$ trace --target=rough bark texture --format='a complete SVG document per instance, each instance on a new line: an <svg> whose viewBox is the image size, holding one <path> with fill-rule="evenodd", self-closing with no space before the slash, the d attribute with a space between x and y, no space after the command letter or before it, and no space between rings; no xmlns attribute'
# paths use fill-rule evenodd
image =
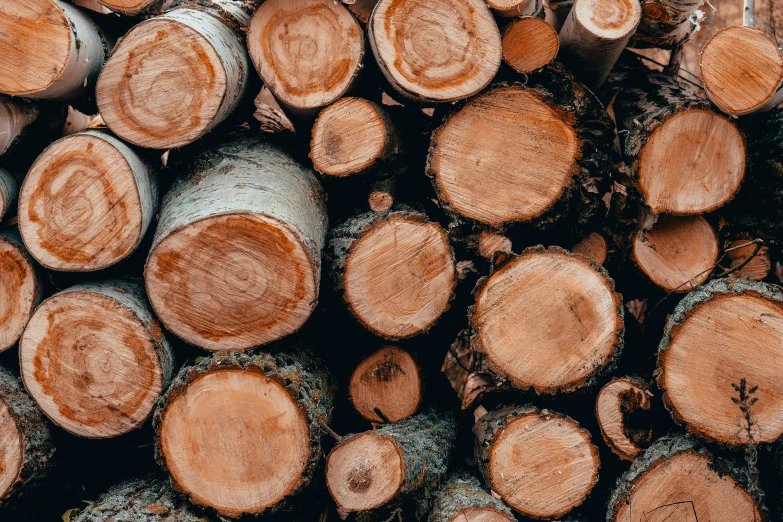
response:
<svg viewBox="0 0 783 522"><path fill-rule="evenodd" d="M497 499L483 488L479 480L465 471L452 474L443 484L437 493L427 522L459 522L458 516L465 511L472 509L483 509L490 512L495 512L511 521L515 519L510 509L501 501Z"/></svg>
<svg viewBox="0 0 783 522"><path fill-rule="evenodd" d="M698 29L703 14L697 10L704 4L704 0L642 0L642 20L636 33L631 40L631 45L638 47L654 47L668 49L673 49L687 42Z"/></svg>
<svg viewBox="0 0 783 522"><path fill-rule="evenodd" d="M2 220L8 211L14 209L16 205L19 191L19 186L15 179L6 171L0 167L0 220Z"/></svg>

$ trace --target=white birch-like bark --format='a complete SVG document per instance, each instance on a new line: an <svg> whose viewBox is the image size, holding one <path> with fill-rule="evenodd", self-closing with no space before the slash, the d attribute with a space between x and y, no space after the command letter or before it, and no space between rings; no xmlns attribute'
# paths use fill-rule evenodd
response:
<svg viewBox="0 0 783 522"><path fill-rule="evenodd" d="M38 109L33 105L4 96L0 94L0 156L7 152L26 128L37 119L40 113Z"/></svg>
<svg viewBox="0 0 783 522"><path fill-rule="evenodd" d="M6 171L0 166L0 220L2 220L9 210L16 205L19 192L19 186L15 179Z"/></svg>

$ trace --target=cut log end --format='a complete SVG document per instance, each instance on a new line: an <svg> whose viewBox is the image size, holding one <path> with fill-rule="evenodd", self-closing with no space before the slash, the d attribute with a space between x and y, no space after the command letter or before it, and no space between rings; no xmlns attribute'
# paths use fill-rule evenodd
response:
<svg viewBox="0 0 783 522"><path fill-rule="evenodd" d="M678 113L656 128L641 150L638 172L639 184L647 205L656 213L668 213L681 215L706 213L718 208L730 200L738 190L745 174L746 152L744 140L736 126L724 116L712 111L692 107Z"/></svg>
<svg viewBox="0 0 783 522"><path fill-rule="evenodd" d="M418 409L421 399L421 380L418 366L411 355L398 347L388 346L375 352L357 366L351 377L349 387L349 395L352 403L361 416L374 422L385 422L376 412L377 408L392 423L412 415Z"/></svg>
<svg viewBox="0 0 783 522"><path fill-rule="evenodd" d="M15 241L6 236L0 235L0 293L3 297L0 301L0 353L14 345L20 337L40 298L38 281L33 266L20 241Z"/></svg>
<svg viewBox="0 0 783 522"><path fill-rule="evenodd" d="M497 88L470 101L433 135L428 164L439 194L453 211L465 217L488 225L499 226L509 222L525 222L540 216L552 207L572 184L577 168L577 159L581 154L581 143L569 118L545 102L537 91L519 86ZM547 154L537 152L542 144L547 143Z"/></svg>
<svg viewBox="0 0 783 522"><path fill-rule="evenodd" d="M783 82L783 55L774 39L756 28L740 26L731 26L717 32L711 37L702 50L700 58L700 72L708 96L722 111L735 116L739 116L771 109L781 101L780 96L776 96Z"/></svg>
<svg viewBox="0 0 783 522"><path fill-rule="evenodd" d="M280 102L293 109L308 111L328 105L342 96L352 84L360 69L364 50L364 40L362 30L355 18L342 4L317 0L271 0L263 3L254 14L248 30L248 49L255 67L265 84Z"/></svg>
<svg viewBox="0 0 783 522"><path fill-rule="evenodd" d="M326 459L326 480L329 491L342 513L359 512L378 508L388 503L398 495L404 480L404 465L400 449L392 437L377 432L368 432L354 436L335 447Z"/></svg>
<svg viewBox="0 0 783 522"><path fill-rule="evenodd" d="M491 261L494 257L496 253L505 252L509 253L512 252L512 241L504 235L492 233L487 231L482 231L478 237L477 244L479 255Z"/></svg>
<svg viewBox="0 0 783 522"><path fill-rule="evenodd" d="M578 243L574 245L571 249L573 253L580 254L587 257L599 265L603 265L607 259L608 251L608 246L605 238L600 234L596 232L591 232L588 236Z"/></svg>
<svg viewBox="0 0 783 522"><path fill-rule="evenodd" d="M614 379L602 388L598 396L595 409L596 415L603 438L609 448L620 458L626 460L633 460L643 448L649 445L652 433L650 429L640 428L635 427L630 421L631 416L641 410L649 410L651 406L652 395L648 386L639 379L625 377Z"/></svg>
<svg viewBox="0 0 783 522"><path fill-rule="evenodd" d="M0 398L0 501L6 497L16 483L24 465L24 435L19 429L16 422L9 409L8 405Z"/></svg>
<svg viewBox="0 0 783 522"><path fill-rule="evenodd" d="M524 74L533 72L542 68L552 62L557 56L560 44L557 31L546 21L536 17L526 17L513 20L503 31L502 38L503 59L512 69Z"/></svg>
<svg viewBox="0 0 783 522"><path fill-rule="evenodd" d="M754 256L741 268L729 274L729 277L736 278L743 278L758 281L765 279L770 273L772 269L772 263L770 251L767 246L761 246ZM725 251L728 262L728 269L733 269L744 263L756 250L756 245L751 243L750 239L738 239L727 244Z"/></svg>
<svg viewBox="0 0 783 522"><path fill-rule="evenodd" d="M392 0L381 0L375 8L368 24L369 39L379 66L394 88L404 95L419 101L445 102L466 98L482 90L494 77L500 65L502 52L499 30L484 0L440 0L436 1L414 0L403 2Z"/></svg>
<svg viewBox="0 0 783 522"><path fill-rule="evenodd" d="M391 210L394 204L394 194L387 190L377 189L371 191L368 197L368 202L370 209L374 212L382 213Z"/></svg>
<svg viewBox="0 0 783 522"><path fill-rule="evenodd" d="M656 285L668 292L688 292L706 281L718 260L719 248L717 235L709 223L701 216L677 217L662 215L651 230L642 230L637 233L633 246L633 255L634 261L643 273Z"/></svg>
<svg viewBox="0 0 783 522"><path fill-rule="evenodd" d="M471 321L475 332L474 347L486 354L488 366L499 375L510 380L513 385L522 389L534 388L538 393L551 393L576 389L586 384L615 359L622 343L623 322L620 296L614 292L613 282L603 271L599 272L587 258L570 255L564 250L531 248L495 271L477 291Z"/></svg>

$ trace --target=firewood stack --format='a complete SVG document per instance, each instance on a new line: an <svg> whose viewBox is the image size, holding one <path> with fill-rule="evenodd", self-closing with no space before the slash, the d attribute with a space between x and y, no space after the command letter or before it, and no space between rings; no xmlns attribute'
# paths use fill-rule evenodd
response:
<svg viewBox="0 0 783 522"><path fill-rule="evenodd" d="M215 522L256 516L279 521L439 522L588 521L635 522L763 522L783 517L783 174L783 32L783 8L772 0L721 0L713 6L697 0L9 0L0 2L0 521ZM714 10L745 15L716 27ZM700 51L700 66L689 72L681 59Z"/></svg>

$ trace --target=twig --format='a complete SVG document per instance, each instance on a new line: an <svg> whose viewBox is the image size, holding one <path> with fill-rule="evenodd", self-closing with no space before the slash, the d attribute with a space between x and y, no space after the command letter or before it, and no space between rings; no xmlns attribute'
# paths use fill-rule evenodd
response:
<svg viewBox="0 0 783 522"><path fill-rule="evenodd" d="M403 522L402 515L402 508L398 507L391 514L384 522L392 522L392 520L396 517L398 517L399 522Z"/></svg>
<svg viewBox="0 0 783 522"><path fill-rule="evenodd" d="M374 407L374 411L382 421L386 424L392 424L392 422L378 407Z"/></svg>
<svg viewBox="0 0 783 522"><path fill-rule="evenodd" d="M339 443L343 441L343 437L339 435L326 424L325 422L321 421L319 424L320 428L327 434L332 437L335 441Z"/></svg>

